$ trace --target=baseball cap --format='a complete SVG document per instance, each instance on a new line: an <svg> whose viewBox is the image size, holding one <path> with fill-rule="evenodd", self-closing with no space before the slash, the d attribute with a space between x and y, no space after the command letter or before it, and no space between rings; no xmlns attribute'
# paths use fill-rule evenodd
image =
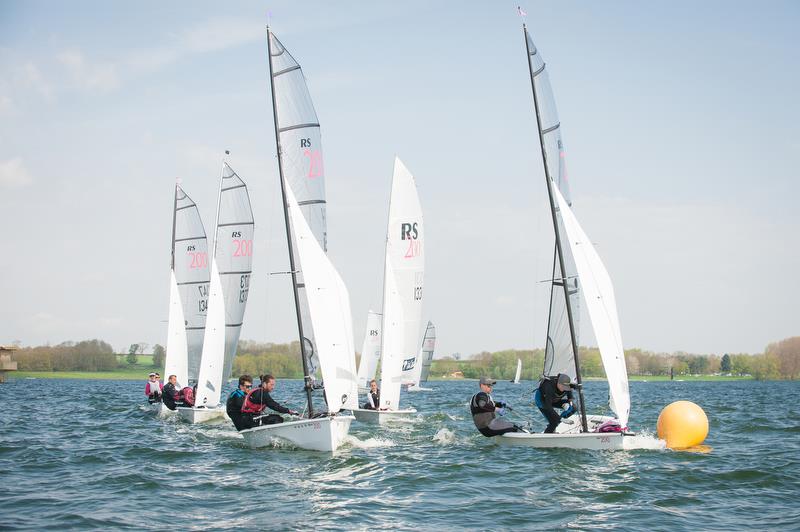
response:
<svg viewBox="0 0 800 532"><path fill-rule="evenodd" d="M558 384L560 384L564 386L571 386L571 379L569 375L562 373L558 375Z"/></svg>
<svg viewBox="0 0 800 532"><path fill-rule="evenodd" d="M484 376L480 378L480 384L483 385L493 386L497 381L486 376Z"/></svg>

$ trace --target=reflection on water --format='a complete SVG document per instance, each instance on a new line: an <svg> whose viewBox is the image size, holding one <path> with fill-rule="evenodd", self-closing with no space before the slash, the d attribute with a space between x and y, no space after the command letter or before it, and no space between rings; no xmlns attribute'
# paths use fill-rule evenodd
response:
<svg viewBox="0 0 800 532"><path fill-rule="evenodd" d="M472 529L539 528L626 528L633 529L738 528L758 515L758 522L778 528L800 528L796 497L800 489L800 401L785 400L786 414L778 418L757 417L763 396L797 397L800 383L632 383L631 426L638 434L627 451L578 451L497 446L474 430L466 403L478 386L473 382L436 382L433 391L406 394L402 403L417 408L419 414L384 427L354 423L342 450L332 457L283 445L251 451L229 423L189 426L174 418L158 419L143 404L142 383L20 380L0 386L2 432L0 436L0 509L7 527L143 528L143 515L170 516L173 525L194 528L258 527L268 529L324 528ZM705 452L664 451L652 432L661 407L680 398L695 401L705 409L711 423ZM514 405L513 419L541 431L545 421L531 403L533 383L498 383L493 396ZM590 412L605 414L606 384L592 381L585 387ZM303 402L301 382L283 381L278 399L298 408ZM43 394L59 400L42 400Z"/></svg>

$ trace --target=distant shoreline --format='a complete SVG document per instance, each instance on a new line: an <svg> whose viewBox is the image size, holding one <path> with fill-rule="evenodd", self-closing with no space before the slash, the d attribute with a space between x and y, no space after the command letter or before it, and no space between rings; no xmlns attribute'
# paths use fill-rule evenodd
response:
<svg viewBox="0 0 800 532"><path fill-rule="evenodd" d="M135 370L120 370L104 372L74 372L70 371L60 372L34 371L14 371L7 374L8 380L16 380L32 378L39 379L75 379L98 380L137 380L146 381L149 371ZM683 375L674 377L673 382L719 382L753 380L755 379L751 376ZM671 380L668 376L650 376L630 375L629 382L666 382ZM456 382L460 381L469 382L478 380L467 378L451 378L431 377L428 382ZM588 377L584 381L605 381L603 377ZM521 381L521 384L531 384L536 381ZM291 377L275 376L279 379L291 379ZM165 377L162 370L161 375L163 381Z"/></svg>

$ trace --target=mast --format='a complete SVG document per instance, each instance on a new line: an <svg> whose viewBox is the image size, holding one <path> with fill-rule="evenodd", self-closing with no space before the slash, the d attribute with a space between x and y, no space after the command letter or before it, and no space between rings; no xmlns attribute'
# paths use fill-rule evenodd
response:
<svg viewBox="0 0 800 532"><path fill-rule="evenodd" d="M301 315L300 302L297 284L297 272L295 264L285 184L282 159L282 150L280 140L273 70L271 39L271 31L268 24L267 33L268 57L272 105L279 174L283 207L292 284L296 313L304 377L304 382L307 399L308 418L312 417L313 413L312 386L308 366Z"/></svg>
<svg viewBox="0 0 800 532"><path fill-rule="evenodd" d="M570 299L561 241L558 229L558 223L552 187L552 182L547 163L547 156L538 100L535 85L535 78L530 59L531 52L529 43L527 26L523 22L523 28L527 53L527 59L533 96L542 157L553 224L554 228L556 249L561 277L560 281L553 280L553 284L559 285L563 287L575 365L577 386L579 397L581 420L583 432L588 432L588 426L585 409L579 360L578 348L575 334L572 309Z"/></svg>

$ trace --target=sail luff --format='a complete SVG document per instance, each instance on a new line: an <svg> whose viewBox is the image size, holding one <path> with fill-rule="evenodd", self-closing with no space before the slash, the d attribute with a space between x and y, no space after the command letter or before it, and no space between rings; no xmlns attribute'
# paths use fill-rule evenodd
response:
<svg viewBox="0 0 800 532"><path fill-rule="evenodd" d="M312 384L305 347L301 309L297 285L297 276L292 241L292 236L283 167L282 151L280 138L275 86L272 47L272 33L268 25L267 30L267 41L271 94L276 145L279 171L279 177L281 190L289 258L293 292L298 328L305 387L307 398L307 410L309 418L313 414Z"/></svg>
<svg viewBox="0 0 800 532"><path fill-rule="evenodd" d="M579 403L581 415L582 428L584 432L588 431L588 424L586 416L580 369L577 340L570 299L569 287L559 229L558 215L553 194L553 181L548 164L548 159L545 141L545 131L543 127L536 82L536 76L544 73L545 65L543 61L541 66L534 72L531 57L537 53L535 46L532 53L531 48L532 43L525 24L523 24L523 29L526 45L528 63L536 117L545 176L553 223L559 267L561 275L561 285L563 289L572 345L576 378L578 385ZM550 131L555 131L560 124L551 126ZM561 148L559 139L559 149Z"/></svg>

